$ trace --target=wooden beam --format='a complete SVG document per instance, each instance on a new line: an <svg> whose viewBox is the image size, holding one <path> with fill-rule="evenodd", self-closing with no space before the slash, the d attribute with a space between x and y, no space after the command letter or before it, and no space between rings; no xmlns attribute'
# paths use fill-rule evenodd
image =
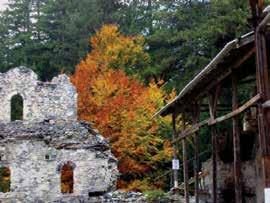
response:
<svg viewBox="0 0 270 203"><path fill-rule="evenodd" d="M210 126L223 122L227 120L236 116L249 108L258 102L260 99L261 98L259 94L258 94L252 98L243 105L237 109L223 116L213 119L210 118L200 122L200 123L195 124L190 128L185 130L179 134L177 138L172 141L172 143L175 143L194 134L195 133L202 127L207 124Z"/></svg>
<svg viewBox="0 0 270 203"><path fill-rule="evenodd" d="M238 203L242 203L242 197L241 178L241 168L240 149L240 139L239 126L238 117L236 116L234 117L233 118L233 142L234 162L234 173L235 193L235 202ZM238 109L237 87L237 79L235 74L233 74L232 77L232 108L234 111Z"/></svg>
<svg viewBox="0 0 270 203"><path fill-rule="evenodd" d="M255 47L249 51L242 57L232 65L230 69L226 70L228 71L222 74L215 80L208 85L204 90L204 91L198 94L195 99L196 100L202 96L206 94L218 84L220 83L229 76L231 75L232 71L232 69L237 69L239 67L248 59L254 54L256 50Z"/></svg>
<svg viewBox="0 0 270 203"><path fill-rule="evenodd" d="M243 105L240 107L229 113L225 115L215 119L211 119L208 124L210 126L211 126L224 121L229 119L235 116L236 116L252 106L261 99L261 98L260 94L258 94L252 98Z"/></svg>
<svg viewBox="0 0 270 203"><path fill-rule="evenodd" d="M254 47L249 51L242 57L237 61L236 61L232 67L232 69L235 69L239 67L247 60L254 54L256 53L256 48Z"/></svg>
<svg viewBox="0 0 270 203"><path fill-rule="evenodd" d="M185 130L181 133L178 136L172 143L178 142L179 141L189 136L194 134L196 132L203 126L208 124L210 120L211 119L207 119L199 123L195 124L190 128Z"/></svg>

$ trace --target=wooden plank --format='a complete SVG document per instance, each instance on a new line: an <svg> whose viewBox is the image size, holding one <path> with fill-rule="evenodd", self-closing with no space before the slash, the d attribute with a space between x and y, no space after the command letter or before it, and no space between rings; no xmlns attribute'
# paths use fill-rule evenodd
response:
<svg viewBox="0 0 270 203"><path fill-rule="evenodd" d="M234 162L234 173L235 193L235 202L238 203L242 203L242 197L241 178L241 168L240 149L240 141L239 126L238 117L236 116L234 117L233 118L233 142ZM235 75L233 73L232 78L232 109L237 111L238 107L237 88L237 79Z"/></svg>
<svg viewBox="0 0 270 203"><path fill-rule="evenodd" d="M252 106L261 99L261 98L260 94L257 94L257 95L253 97L243 105L242 106L227 114L218 118L214 119L210 119L208 125L211 126L224 121L229 119L235 116L236 116Z"/></svg>

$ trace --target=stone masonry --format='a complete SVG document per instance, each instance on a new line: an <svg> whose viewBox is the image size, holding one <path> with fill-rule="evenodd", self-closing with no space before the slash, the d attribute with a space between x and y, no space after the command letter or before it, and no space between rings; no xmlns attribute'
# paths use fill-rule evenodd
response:
<svg viewBox="0 0 270 203"><path fill-rule="evenodd" d="M76 90L69 81L67 76L61 75L48 83L43 83L37 80L36 74L31 70L23 67L19 67L0 75L0 164L0 168L5 167L9 168L10 172L10 191L5 193L0 193L0 202L8 203L19 202L25 203L62 202L91 202L92 196L99 196L114 189L118 174L117 165L117 161L111 152L107 142L89 123L76 120L77 116L77 97ZM15 94L22 95L24 107L23 120L19 121L10 122L10 98ZM73 174L73 192L69 193L61 193L61 169L67 163L72 166Z"/></svg>
<svg viewBox="0 0 270 203"><path fill-rule="evenodd" d="M24 120L33 122L42 121L46 119L52 119L75 120L77 119L77 95L76 91L74 87L70 82L66 75L61 75L57 77L53 78L52 82L42 82L37 80L37 75L30 69L23 67L20 67L9 70L7 73L0 73L0 122L9 122L11 113L10 103L12 96L18 94L22 97L24 102L23 115Z"/></svg>

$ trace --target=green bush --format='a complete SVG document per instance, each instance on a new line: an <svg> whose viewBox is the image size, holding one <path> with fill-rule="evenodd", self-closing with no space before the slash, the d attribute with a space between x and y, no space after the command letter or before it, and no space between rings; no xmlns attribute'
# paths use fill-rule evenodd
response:
<svg viewBox="0 0 270 203"><path fill-rule="evenodd" d="M162 199L167 197L167 195L164 191L160 190L151 190L153 191L148 191L143 194L146 196L148 202L157 202Z"/></svg>

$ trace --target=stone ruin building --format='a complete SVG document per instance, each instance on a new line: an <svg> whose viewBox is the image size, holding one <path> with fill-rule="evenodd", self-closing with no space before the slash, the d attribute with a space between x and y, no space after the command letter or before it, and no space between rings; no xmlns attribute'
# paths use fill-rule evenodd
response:
<svg viewBox="0 0 270 203"><path fill-rule="evenodd" d="M92 129L90 124L85 122L77 121L77 94L74 86L70 83L69 79L65 74L54 78L51 82L42 82L37 79L37 75L30 69L23 67L17 67L5 73L0 73L0 173L2 173L0 181L0 202L84 202L94 196L98 196L114 189L116 179L118 174L117 165L117 161L111 153L108 143L100 136L96 130ZM6 184L3 190L3 184Z"/></svg>

